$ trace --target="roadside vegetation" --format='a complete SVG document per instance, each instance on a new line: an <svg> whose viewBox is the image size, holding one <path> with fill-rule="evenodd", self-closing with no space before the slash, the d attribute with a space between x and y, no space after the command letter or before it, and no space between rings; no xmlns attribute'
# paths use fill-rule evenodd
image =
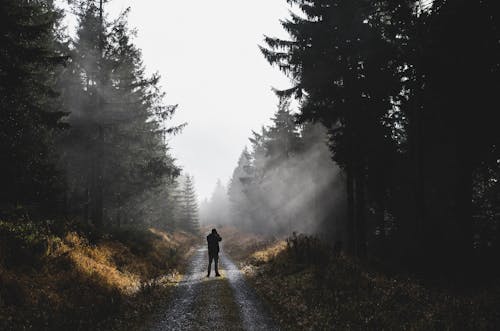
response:
<svg viewBox="0 0 500 331"><path fill-rule="evenodd" d="M105 234L93 232L91 228L72 228L67 223L61 229L56 221L36 222L31 221L15 222L0 220L0 330L40 329L58 329L62 330L79 329L131 329L144 320L144 315L153 310L161 300L165 299L172 287L180 278L180 264L190 253L196 238L184 232L168 232L155 229L109 229Z"/></svg>
<svg viewBox="0 0 500 331"><path fill-rule="evenodd" d="M246 245L246 256L239 255L242 269L259 294L271 308L276 319L284 330L322 330L399 329L422 330L451 329L490 330L500 323L499 304L500 286L492 284L485 284L479 287L468 284L447 283L437 280L422 280L414 276L392 273L379 266L360 261L337 251L317 238L303 235L294 235L284 240L261 240L266 246ZM234 249L226 242L228 252ZM238 241L233 241L234 245L238 245ZM249 235L241 235L245 239Z"/></svg>

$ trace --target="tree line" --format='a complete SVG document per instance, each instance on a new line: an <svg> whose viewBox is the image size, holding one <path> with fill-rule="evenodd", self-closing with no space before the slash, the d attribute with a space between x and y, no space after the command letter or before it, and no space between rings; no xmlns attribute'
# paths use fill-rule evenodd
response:
<svg viewBox="0 0 500 331"><path fill-rule="evenodd" d="M133 42L135 31L127 25L127 9L115 19L108 18L103 7L103 1L70 1L71 9L77 20L76 34L72 37L62 26L63 11L55 6L53 1L6 0L0 3L1 40L2 50L0 57L0 105L3 117L0 124L1 176L0 202L5 215L19 209L47 216L62 216L101 228L106 226L127 224L160 226L171 229L175 227L193 231L197 230L197 208L193 180L189 175L180 178L181 170L170 153L167 141L168 136L180 132L183 126L171 126L170 121L178 105L167 105L159 85L159 74L146 75L141 52Z"/></svg>
<svg viewBox="0 0 500 331"><path fill-rule="evenodd" d="M287 0L291 7L290 16L281 22L288 35L288 39L266 37L262 52L266 59L289 77L292 83L290 89L275 91L280 97L297 99L300 105L296 120L300 123L319 122L327 128L332 158L345 174L347 250L361 258L371 254L416 264L420 262L437 267L446 266L462 268L477 258L500 254L498 207L500 203L499 167L500 161L497 119L500 59L499 4L494 1L445 1Z"/></svg>
<svg viewBox="0 0 500 331"><path fill-rule="evenodd" d="M321 125L309 124L300 125L296 123L288 101L282 99L274 116L271 120L271 125L262 128L260 132L253 132L250 141L250 151L246 147L242 152L227 188L228 216L230 222L245 230L260 233L271 233L277 235L289 234L295 231L312 234L322 230L335 228L336 240L343 240L345 229L340 222L330 222L331 219L341 219L345 209L345 195L342 189L344 179L339 169L330 158L329 151L326 144L326 130Z"/></svg>
<svg viewBox="0 0 500 331"><path fill-rule="evenodd" d="M362 258L373 257L416 269L479 271L471 265L496 267L489 262L500 255L500 157L496 110L499 105L496 94L500 86L500 52L499 7L494 1L403 1L289 0L290 16L281 23L289 35L288 39L267 37L261 50L266 59L290 78L292 88L276 91L281 103L271 125L251 137L251 149L243 151L228 186L226 201L221 197L222 184L203 210L208 210L216 204L229 206L229 214L212 216L258 232L289 233L295 230L321 233L351 254ZM289 100L298 101L298 111L293 115L289 109ZM325 153L323 143L326 139L329 150Z"/></svg>

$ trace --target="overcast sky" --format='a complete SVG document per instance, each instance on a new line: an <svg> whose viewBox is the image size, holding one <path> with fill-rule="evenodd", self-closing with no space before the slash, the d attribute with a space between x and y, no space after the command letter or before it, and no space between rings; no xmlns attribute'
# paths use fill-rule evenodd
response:
<svg viewBox="0 0 500 331"><path fill-rule="evenodd" d="M148 72L158 71L162 77L161 85L167 94L166 103L179 105L178 112L174 119L175 123L189 122L181 135L171 138L170 143L173 155L185 171L194 176L199 198L209 197L219 177L225 184L230 177L242 150L248 141L251 131L260 129L261 125L268 123L276 108L277 100L270 87L284 88L289 85L287 78L275 68L271 67L262 56L257 45L262 43L264 34L282 37L286 36L278 21L288 15L288 7L285 0L189 0L113 0L104 6L111 19L127 7L132 7L129 19L130 26L136 28L138 33L135 43L142 49L144 62Z"/></svg>

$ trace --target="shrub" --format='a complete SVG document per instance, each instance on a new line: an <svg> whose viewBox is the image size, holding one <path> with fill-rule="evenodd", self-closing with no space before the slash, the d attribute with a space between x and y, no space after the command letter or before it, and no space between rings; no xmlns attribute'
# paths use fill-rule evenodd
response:
<svg viewBox="0 0 500 331"><path fill-rule="evenodd" d="M297 235L295 232L290 237L286 239L287 247L286 253L295 263L307 266L307 265L322 266L326 265L328 263L330 247L323 242L316 236L310 236L302 234Z"/></svg>
<svg viewBox="0 0 500 331"><path fill-rule="evenodd" d="M17 222L10 222L0 221L0 262L7 267L26 266L37 266L39 258L48 254L50 247L50 241L54 238L50 233L49 228L51 221L47 221L39 223L21 220Z"/></svg>

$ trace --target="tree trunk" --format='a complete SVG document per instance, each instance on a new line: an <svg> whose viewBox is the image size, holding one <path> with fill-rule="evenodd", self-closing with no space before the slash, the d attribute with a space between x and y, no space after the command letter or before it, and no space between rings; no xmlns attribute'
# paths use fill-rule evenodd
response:
<svg viewBox="0 0 500 331"><path fill-rule="evenodd" d="M104 141L103 134L103 130L102 126L99 126L98 150L96 164L96 175L95 206L95 210L94 221L97 227L102 227L103 223L103 205L104 207L103 198L103 171L102 160L104 156L103 153L103 147Z"/></svg>
<svg viewBox="0 0 500 331"><path fill-rule="evenodd" d="M364 171L361 169L357 169L355 176L355 220L356 252L356 256L360 258L365 258L367 254L366 231L365 194L365 184Z"/></svg>
<svg viewBox="0 0 500 331"><path fill-rule="evenodd" d="M354 209L354 182L352 170L352 166L348 165L346 170L346 174L347 206L347 236L348 240L347 247L351 254L356 254L356 246L355 231L356 233L354 214L355 216Z"/></svg>

